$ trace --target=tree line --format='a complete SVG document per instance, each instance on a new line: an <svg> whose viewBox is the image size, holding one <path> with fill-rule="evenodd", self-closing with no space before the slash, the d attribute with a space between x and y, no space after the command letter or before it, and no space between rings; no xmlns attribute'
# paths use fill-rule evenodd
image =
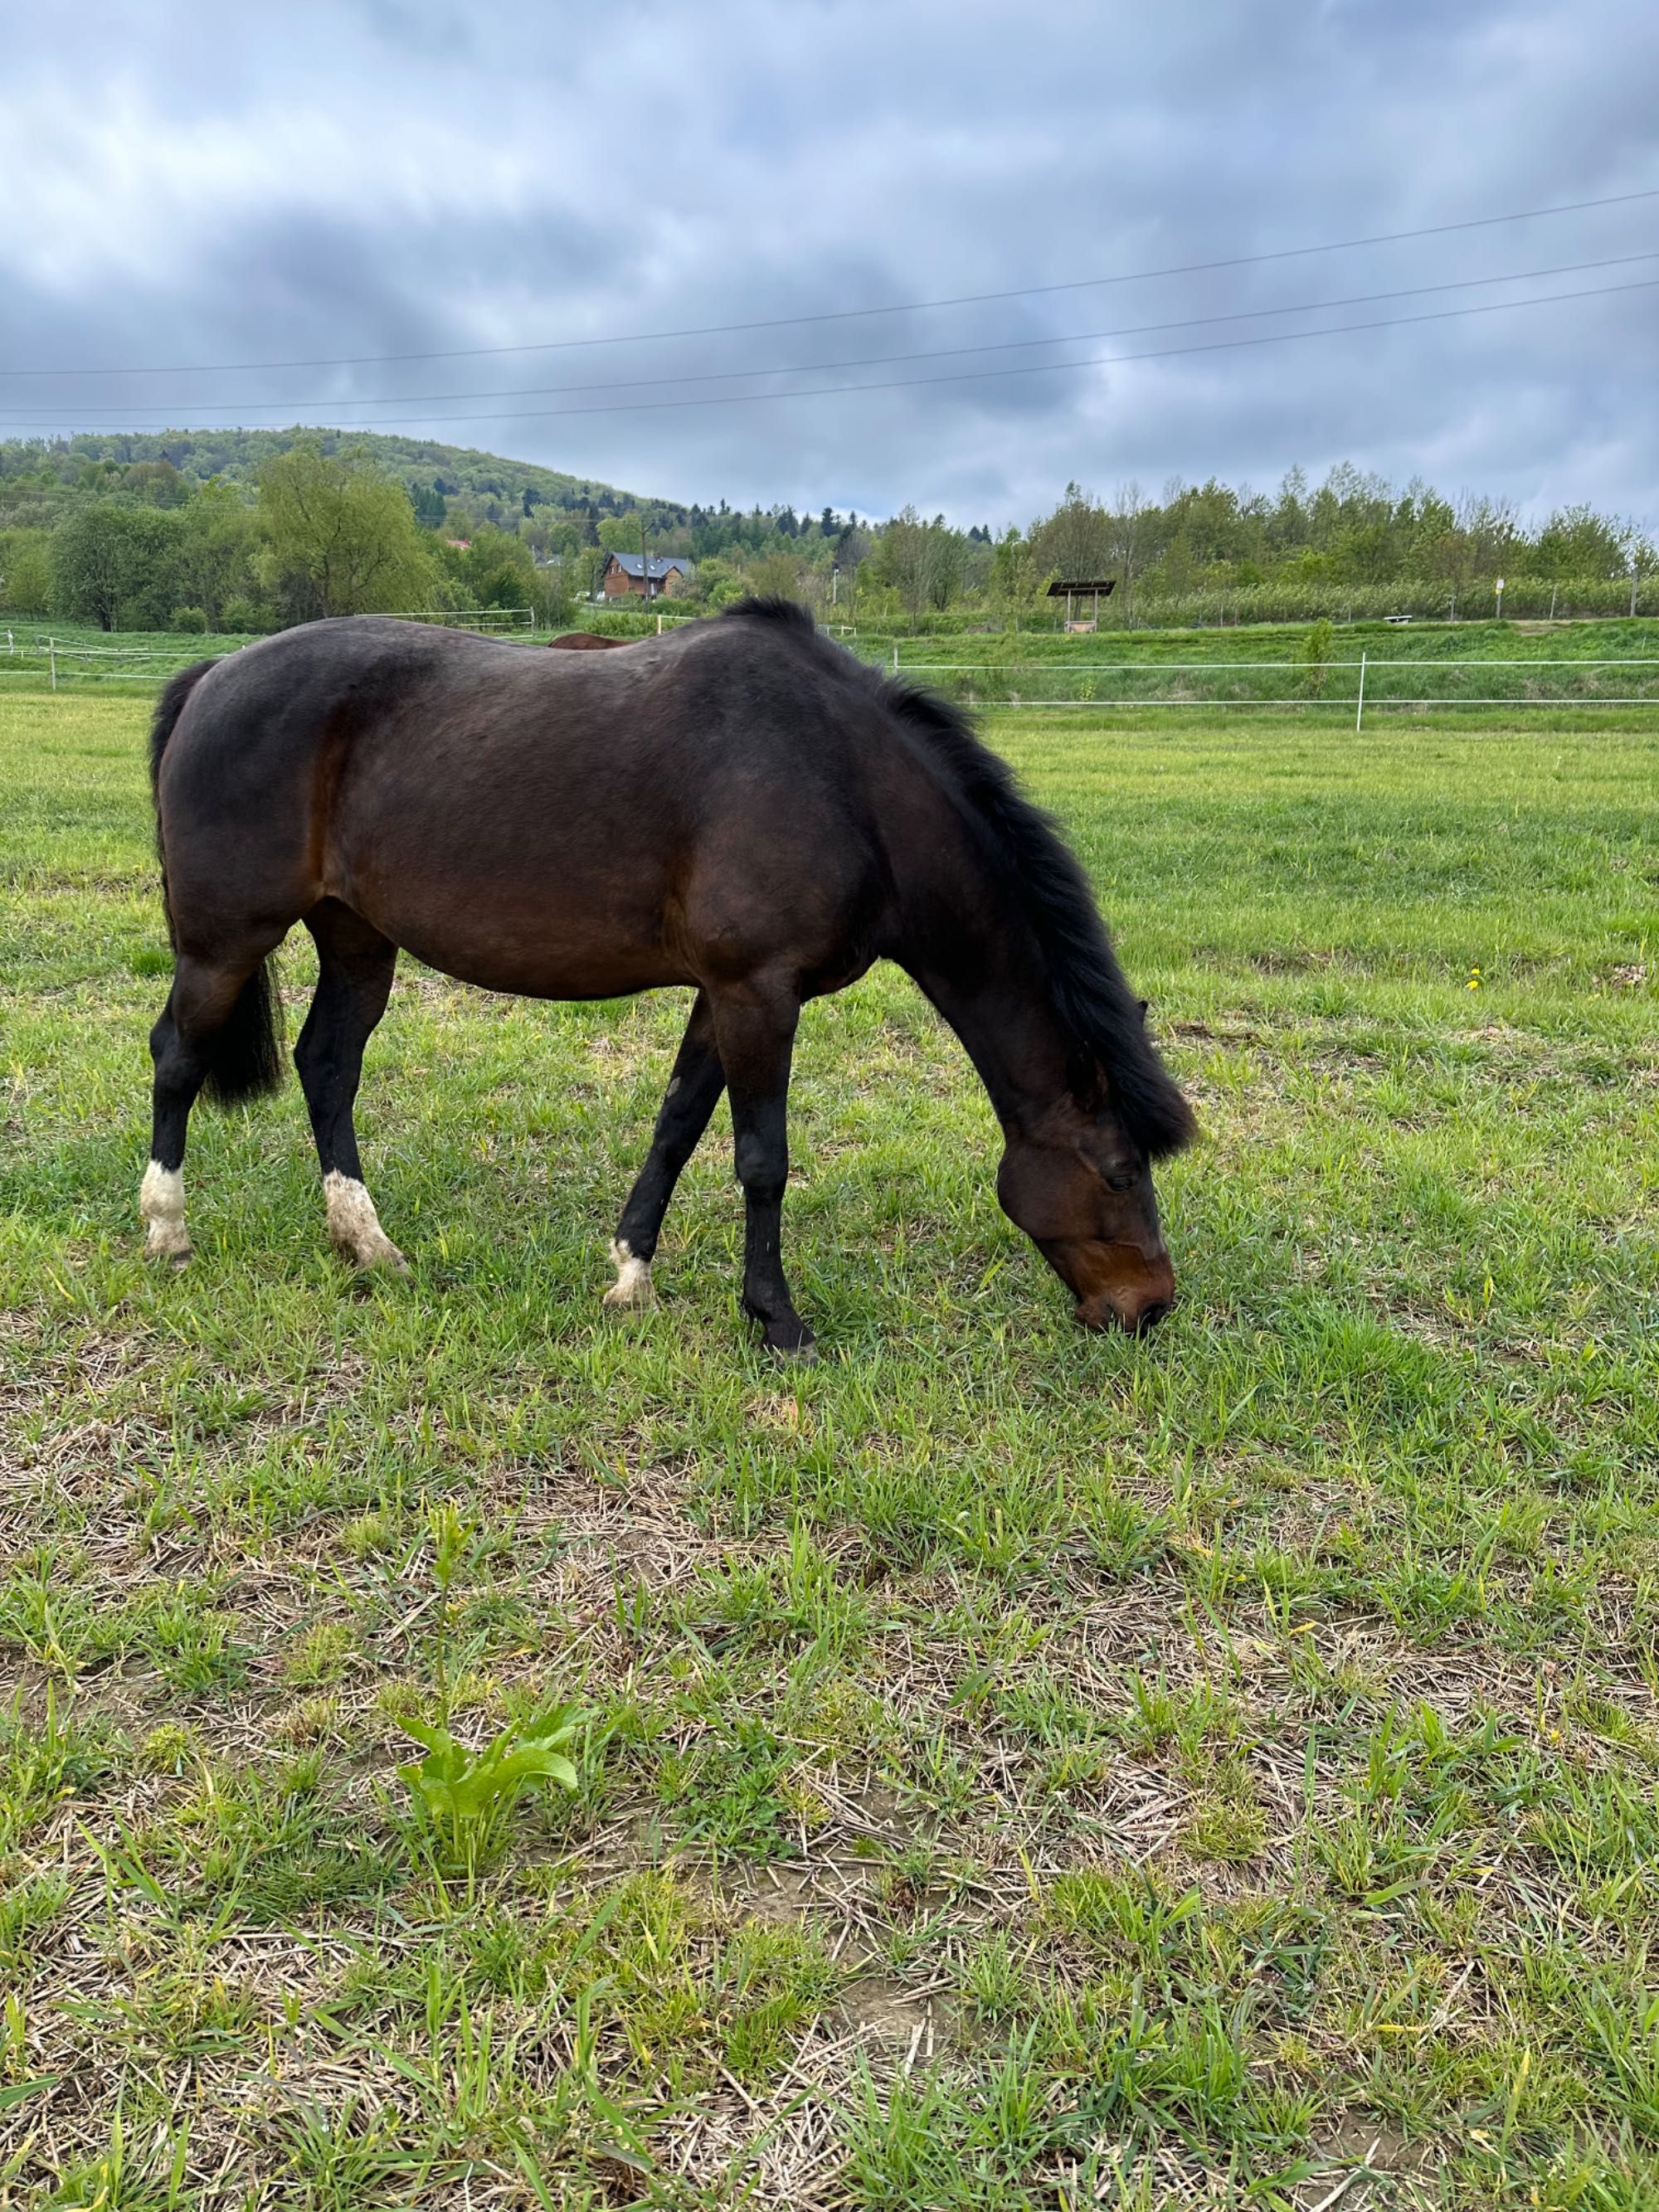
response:
<svg viewBox="0 0 1659 2212"><path fill-rule="evenodd" d="M1319 617L1358 604L1364 611L1483 605L1501 575L1512 594L1564 587L1589 611L1612 611L1626 579L1655 564L1646 536L1629 520L1575 505L1528 527L1509 502L1468 496L1454 501L1419 481L1401 490L1345 463L1316 486L1294 468L1271 495L1224 484L1170 483L1155 500L1130 483L1104 500L1071 483L1051 511L1022 527L958 526L908 507L883 521L826 507L815 513L676 505L489 455L391 439L228 432L165 439L112 436L0 447L0 608L116 628L255 633L324 615L382 611L533 609L540 621L568 621L613 551L682 556L694 565L684 604L714 608L751 590L803 597L828 617L872 627L985 622L1016 629L1054 621L1053 582L1113 577L1112 621L1176 619L1206 596L1238 615Z"/></svg>

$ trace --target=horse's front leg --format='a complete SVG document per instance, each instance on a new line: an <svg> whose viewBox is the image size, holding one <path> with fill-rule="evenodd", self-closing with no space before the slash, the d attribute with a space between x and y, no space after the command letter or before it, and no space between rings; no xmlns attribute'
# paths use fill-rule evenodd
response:
<svg viewBox="0 0 1659 2212"><path fill-rule="evenodd" d="M746 1311L762 1325L763 1342L780 1355L809 1359L817 1357L812 1334L795 1311L781 1262L781 1205L787 1178L787 1107L793 1044L800 1006L793 991L755 979L744 986L725 988L711 994L717 1048L731 1096L736 1172L745 1198L746 1229L743 1298Z"/></svg>
<svg viewBox="0 0 1659 2212"><path fill-rule="evenodd" d="M682 1170L702 1134L726 1083L715 1041L713 1015L707 993L698 991L655 1127L650 1152L625 1205L610 1250L618 1279L604 1297L610 1307L647 1305L654 1297L649 1273L664 1217Z"/></svg>

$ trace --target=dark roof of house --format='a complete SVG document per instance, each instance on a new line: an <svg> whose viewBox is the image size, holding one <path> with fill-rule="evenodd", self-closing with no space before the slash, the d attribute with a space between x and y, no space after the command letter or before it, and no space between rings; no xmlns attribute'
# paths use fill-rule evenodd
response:
<svg viewBox="0 0 1659 2212"><path fill-rule="evenodd" d="M680 556L650 556L649 580L663 580L672 569L689 574L692 569L690 561ZM614 552L609 556L628 575L636 577L643 576L642 556Z"/></svg>

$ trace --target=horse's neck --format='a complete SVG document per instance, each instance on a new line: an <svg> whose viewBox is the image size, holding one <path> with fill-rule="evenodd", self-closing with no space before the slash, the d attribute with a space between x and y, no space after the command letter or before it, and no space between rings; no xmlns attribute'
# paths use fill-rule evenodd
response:
<svg viewBox="0 0 1659 2212"><path fill-rule="evenodd" d="M1006 890L980 866L970 848L947 839L936 850L924 896L915 900L901 961L963 1044L1005 1127L1027 1127L1065 1091L1070 1054L1030 931L1008 909Z"/></svg>

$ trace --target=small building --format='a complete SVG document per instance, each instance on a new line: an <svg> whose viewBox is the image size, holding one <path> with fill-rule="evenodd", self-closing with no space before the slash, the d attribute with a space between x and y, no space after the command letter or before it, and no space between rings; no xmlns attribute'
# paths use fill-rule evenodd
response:
<svg viewBox="0 0 1659 2212"><path fill-rule="evenodd" d="M1092 633L1097 623L1100 599L1109 595L1115 587L1115 578L1109 579L1067 580L1056 579L1048 586L1048 596L1051 598L1065 597L1066 603L1066 629L1069 632ZM1093 604L1091 616L1085 621L1073 620L1073 596L1079 599L1091 594Z"/></svg>
<svg viewBox="0 0 1659 2212"><path fill-rule="evenodd" d="M608 555L600 576L600 592L608 600L632 595L650 598L673 596L690 580L693 566L689 560L678 556L650 556L648 562L641 555L612 552Z"/></svg>

